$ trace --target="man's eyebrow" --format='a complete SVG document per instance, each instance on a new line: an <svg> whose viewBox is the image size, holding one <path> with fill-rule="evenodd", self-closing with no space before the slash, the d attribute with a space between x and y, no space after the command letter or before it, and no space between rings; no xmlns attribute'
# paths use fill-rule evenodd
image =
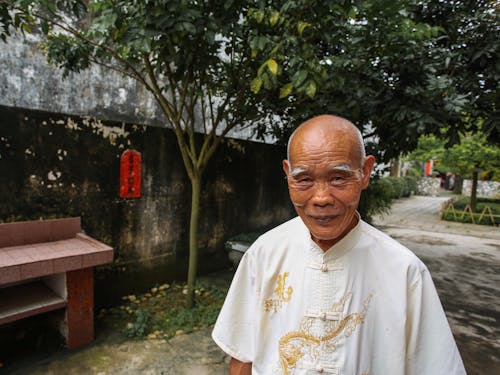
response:
<svg viewBox="0 0 500 375"><path fill-rule="evenodd" d="M349 165L347 164L342 164L338 165L330 166L328 169L331 171L351 172L352 172L356 171Z"/></svg>
<svg viewBox="0 0 500 375"><path fill-rule="evenodd" d="M300 174L308 172L310 170L307 168L299 167L295 167L291 169L290 175L293 177L295 177Z"/></svg>

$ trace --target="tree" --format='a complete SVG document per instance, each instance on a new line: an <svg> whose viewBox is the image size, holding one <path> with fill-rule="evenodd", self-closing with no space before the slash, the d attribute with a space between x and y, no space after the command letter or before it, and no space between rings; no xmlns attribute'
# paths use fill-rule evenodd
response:
<svg viewBox="0 0 500 375"><path fill-rule="evenodd" d="M453 173L464 178L471 178L473 182L471 193L471 208L475 212L478 172L481 171L490 178L500 181L500 147L492 145L488 142L485 132L475 132L467 132L461 135L459 143L447 148L444 140L440 139L433 135L423 136L419 139L418 148L409 155L406 159L424 162L430 159L434 160L440 171Z"/></svg>
<svg viewBox="0 0 500 375"><path fill-rule="evenodd" d="M30 32L37 26L46 40L46 51L50 61L65 70L79 71L95 63L107 66L135 79L142 84L154 95L165 115L166 122L174 129L192 188L192 204L190 230L190 267L188 282L191 292L196 272L196 239L200 192L203 171L225 135L236 126L252 123L260 136L270 133L283 142L300 122L318 113L335 113L353 120L366 136L376 136L378 143L371 151L379 151L380 160L388 160L416 147L420 134L435 134L456 144L460 133L468 130L472 119L484 119L484 132L493 140L499 136L496 104L498 100L498 46L495 39L499 18L494 2L442 0L352 0L330 1L300 0L220 0L204 1L170 0L129 1L121 0L74 1L66 0L0 0L0 37L5 38L10 26ZM198 142L195 131L203 133L203 139ZM79 13L75 21L65 15Z"/></svg>
<svg viewBox="0 0 500 375"><path fill-rule="evenodd" d="M498 139L500 132L498 121L498 44L496 38L499 29L498 14L494 9L494 2L425 0L421 1L396 1L388 0L321 2L309 0L289 0L278 7L272 3L252 15L251 20L259 42L254 47L259 54L277 61L281 73L274 77L264 70L255 79L254 91L273 90L281 97L286 97L287 105L276 102L274 109L282 118L283 124L277 123L272 132L285 139L297 124L316 113L336 113L352 119L367 137L375 134L378 138L379 158L385 161L415 148L420 134L435 134L452 144L458 142L460 132L468 130L471 117L484 119L483 130L493 142ZM272 20L275 13L281 16L274 27L269 21L267 28L257 27L262 18Z"/></svg>
<svg viewBox="0 0 500 375"><path fill-rule="evenodd" d="M198 221L203 173L224 137L234 128L266 116L255 103L249 84L256 68L247 42L249 31L241 21L252 1L196 1L173 0L143 1L99 0L95 1L43 0L0 0L0 36L5 42L11 27L27 32L39 32L44 42L44 49L49 62L64 70L65 74L71 71L78 72L96 64L115 70L138 81L153 95L163 112L166 124L172 127L176 135L180 153L192 187L189 238L189 265L188 276L189 304L194 302L194 286L197 270L197 245ZM275 73L272 64L261 67ZM204 135L201 139L195 133Z"/></svg>

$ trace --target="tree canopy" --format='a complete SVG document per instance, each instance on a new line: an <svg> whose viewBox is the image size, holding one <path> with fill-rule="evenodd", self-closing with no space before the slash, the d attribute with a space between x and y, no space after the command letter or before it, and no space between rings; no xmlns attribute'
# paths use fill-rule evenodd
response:
<svg viewBox="0 0 500 375"><path fill-rule="evenodd" d="M482 129L493 143L499 141L498 101L500 68L498 62L498 49L499 17L493 1L455 1L449 0L401 1L383 0L361 1L319 2L310 0L271 2L248 16L252 29L254 53L276 61L278 74L275 78L263 70L254 81L253 91L260 93L264 89L275 90L275 97L286 97L285 101L270 102L284 122L274 124L273 132L284 139L297 124L316 113L336 113L351 119L361 128L365 127L365 135L376 135L381 156L385 160L415 148L420 134L435 134L448 140L450 145L458 141L460 133L471 127L471 118L484 123Z"/></svg>
<svg viewBox="0 0 500 375"><path fill-rule="evenodd" d="M450 145L459 141L461 132L482 130L491 142L498 142L500 132L498 120L499 65L497 36L500 30L497 3L485 0L350 0L328 1L302 0L219 0L199 1L177 0L0 0L0 38L6 41L12 29L40 33L48 61L67 72L78 72L95 64L106 66L138 81L154 96L165 116L165 121L175 132L186 171L191 181L192 199L190 230L190 268L188 283L192 288L196 272L197 224L203 171L225 136L236 126L253 125L260 136L271 134L283 141L300 122L314 115L325 113L339 114L353 121L367 137L376 136L379 158L385 160L414 149L421 134L432 134L448 140Z"/></svg>
<svg viewBox="0 0 500 375"><path fill-rule="evenodd" d="M408 155L406 159L424 162L431 159L435 161L437 170L438 169L442 172L450 172L461 176L464 178L472 178L474 169L479 169L484 177L500 181L500 147L488 143L485 134L480 132L468 132L460 136L460 141L449 148L445 147L445 141L433 135L422 136L419 140L417 149Z"/></svg>

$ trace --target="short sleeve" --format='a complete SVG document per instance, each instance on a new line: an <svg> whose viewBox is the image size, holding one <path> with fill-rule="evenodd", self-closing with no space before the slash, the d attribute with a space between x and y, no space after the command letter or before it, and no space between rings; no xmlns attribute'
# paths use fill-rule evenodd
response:
<svg viewBox="0 0 500 375"><path fill-rule="evenodd" d="M443 309L428 270L424 269L410 288L408 296L407 329L407 366L406 375L440 375L444 374L455 375L466 375L465 369Z"/></svg>
<svg viewBox="0 0 500 375"><path fill-rule="evenodd" d="M247 251L242 258L234 277L222 308L217 320L211 337L222 350L232 357L244 362L253 362L254 356L255 315L257 302L257 296L255 284L255 273L252 255Z"/></svg>

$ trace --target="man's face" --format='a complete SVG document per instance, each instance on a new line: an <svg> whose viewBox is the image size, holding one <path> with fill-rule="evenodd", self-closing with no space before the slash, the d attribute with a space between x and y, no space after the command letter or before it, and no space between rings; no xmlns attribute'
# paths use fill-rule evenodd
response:
<svg viewBox="0 0 500 375"><path fill-rule="evenodd" d="M359 202L361 191L367 187L374 161L372 155L360 160L358 143L352 135L341 131L333 132L325 132L320 130L302 135L293 140L290 150L290 160L283 160L283 167L286 174L291 198L297 212L311 233L313 240L325 251L347 234L357 224L356 210Z"/></svg>

